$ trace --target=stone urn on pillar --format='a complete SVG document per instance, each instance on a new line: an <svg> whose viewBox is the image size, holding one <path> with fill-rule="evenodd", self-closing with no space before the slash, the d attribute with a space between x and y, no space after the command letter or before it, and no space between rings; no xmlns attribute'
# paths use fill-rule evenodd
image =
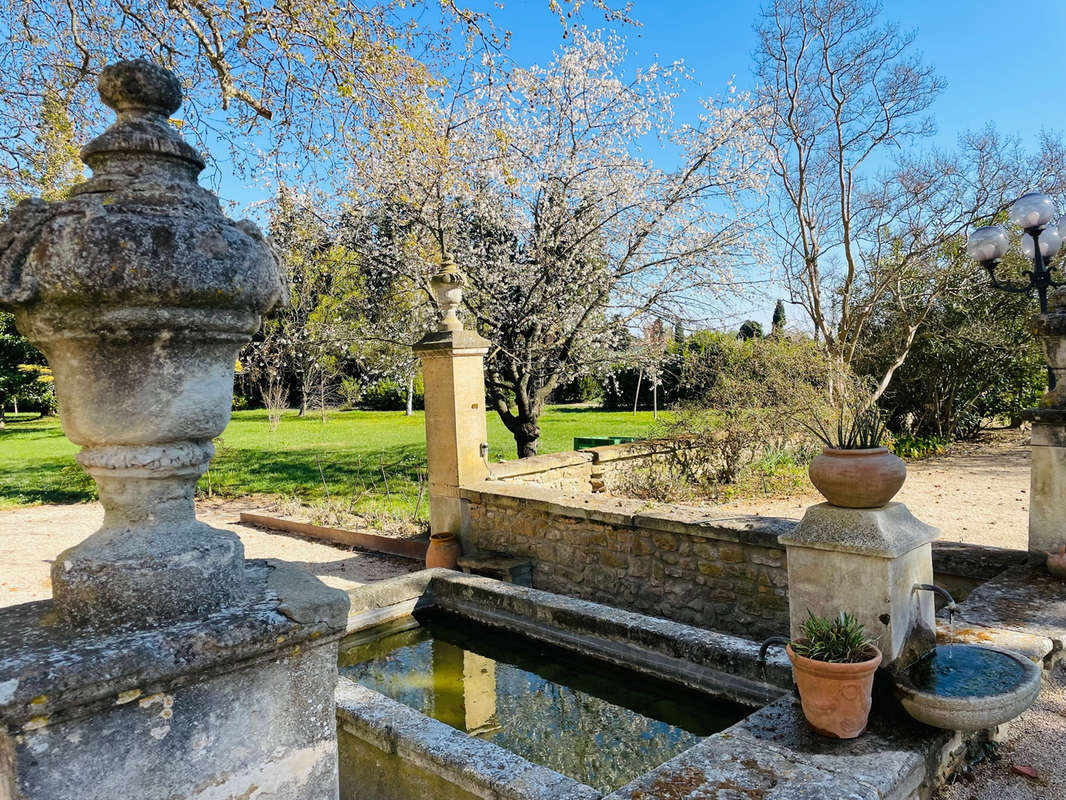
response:
<svg viewBox="0 0 1066 800"><path fill-rule="evenodd" d="M55 608L65 622L78 625L153 624L208 614L241 600L244 581L243 547L236 535L195 521L194 487L213 454L212 439L222 432L230 416L236 353L283 294L277 261L255 225L224 217L216 196L196 183L205 162L167 121L182 103L181 85L171 72L139 59L105 67L99 81L100 97L117 115L117 122L83 148L81 156L94 173L62 202L23 201L0 229L0 307L13 310L19 329L44 352L52 369L65 434L82 448L76 459L95 480L106 515L101 529L58 556L51 569Z"/></svg>

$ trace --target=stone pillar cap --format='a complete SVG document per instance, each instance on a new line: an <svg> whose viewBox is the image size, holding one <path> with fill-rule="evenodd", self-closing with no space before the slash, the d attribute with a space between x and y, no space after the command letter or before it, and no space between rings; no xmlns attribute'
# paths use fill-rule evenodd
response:
<svg viewBox="0 0 1066 800"><path fill-rule="evenodd" d="M779 537L779 541L787 546L855 553L893 559L939 537L939 529L917 520L903 503L892 502L880 508L862 509L845 508L823 503L809 507L801 521L791 534Z"/></svg>
<svg viewBox="0 0 1066 800"><path fill-rule="evenodd" d="M478 350L483 355L491 345L491 341L470 330L461 329L457 330L441 330L430 332L412 346L416 353L430 353L437 351Z"/></svg>

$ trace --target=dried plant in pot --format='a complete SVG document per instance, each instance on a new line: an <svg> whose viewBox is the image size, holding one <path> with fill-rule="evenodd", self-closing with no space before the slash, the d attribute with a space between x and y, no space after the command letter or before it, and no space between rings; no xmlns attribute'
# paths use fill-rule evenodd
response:
<svg viewBox="0 0 1066 800"><path fill-rule="evenodd" d="M906 467L903 461L884 446L886 431L880 411L876 406L850 408L841 406L835 429L830 429L812 414L813 425L804 425L823 443L823 452L811 462L809 476L814 486L831 505L849 508L876 508L886 505L898 492L906 479Z"/></svg>
<svg viewBox="0 0 1066 800"><path fill-rule="evenodd" d="M801 636L785 647L793 668L793 677L799 692L804 715L815 732L828 737L844 739L856 738L865 731L871 706L874 675L882 659L882 654L867 636L863 627L852 615L842 612L834 619L818 618L808 611L808 618L801 630Z"/></svg>

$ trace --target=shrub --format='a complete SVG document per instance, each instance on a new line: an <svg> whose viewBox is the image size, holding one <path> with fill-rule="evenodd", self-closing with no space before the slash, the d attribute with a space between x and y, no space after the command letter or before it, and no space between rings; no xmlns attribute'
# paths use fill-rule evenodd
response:
<svg viewBox="0 0 1066 800"><path fill-rule="evenodd" d="M406 409L407 386L390 379L384 379L371 384L364 389L359 400L359 407L368 410L390 411ZM421 374L415 377L414 388L414 409L424 409L424 388Z"/></svg>
<svg viewBox="0 0 1066 800"><path fill-rule="evenodd" d="M834 619L816 617L808 609L808 618L801 627L801 636L790 643L795 654L817 661L832 663L853 663L865 661L871 658L872 640L866 633L863 625L854 617L843 611Z"/></svg>
<svg viewBox="0 0 1066 800"><path fill-rule="evenodd" d="M723 334L698 357L686 362L685 383L705 388L698 399L685 403L669 419L662 422L657 433L676 442L671 458L678 478L700 486L714 494L720 494L723 486L735 483L745 469L769 449L781 451L807 446L810 436L798 422L800 415L825 412L831 364L813 341L793 341L768 338L743 340Z"/></svg>

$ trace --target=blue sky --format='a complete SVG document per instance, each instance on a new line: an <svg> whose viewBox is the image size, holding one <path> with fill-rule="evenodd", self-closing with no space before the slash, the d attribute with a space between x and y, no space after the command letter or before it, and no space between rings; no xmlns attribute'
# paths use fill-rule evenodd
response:
<svg viewBox="0 0 1066 800"><path fill-rule="evenodd" d="M948 84L932 109L939 129L932 142L947 149L953 146L959 134L994 121L1002 132L1021 135L1027 145L1034 145L1042 128L1066 134L1066 0L1029 0L1025 4L994 0L885 0L885 15L917 34L916 47ZM731 0L727 2L686 2L682 0L633 0L633 16L643 24L639 27L623 26L633 65L683 59L697 79L676 106L681 121L698 113L698 97L722 94L731 78L741 90L755 86L751 69L755 38L753 26L761 4L755 0ZM562 42L560 24L547 9L547 0L505 0L503 10L490 1L470 0L471 7L490 12L498 27L512 32L510 55L518 64L546 63ZM220 190L223 198L244 205L258 196L229 175L222 174ZM584 20L590 28L603 24L602 15L587 7Z"/></svg>
<svg viewBox="0 0 1066 800"><path fill-rule="evenodd" d="M983 0L885 0L885 17L896 20L904 30L916 30L916 47L948 84L933 110L939 126L936 143L951 146L961 131L980 127L993 120L1002 131L1022 134L1028 144L1034 142L1041 128L1066 132L1066 3L1062 0L1028 0L1024 3ZM752 27L762 4L753 0L722 2L685 2L681 0L634 0L633 14L643 25L625 32L635 65L657 58L666 61L683 58L700 84L678 111L694 113L697 94L719 94L732 76L740 89L754 87L750 59L756 42ZM492 14L499 27L512 30L511 55L521 64L545 62L559 42L560 25L545 12L546 0L511 0ZM587 25L596 28L601 18L592 9L586 12Z"/></svg>
<svg viewBox="0 0 1066 800"><path fill-rule="evenodd" d="M961 132L980 128L992 120L1004 134L1019 134L1028 147L1034 146L1042 129L1066 134L1066 0L1029 0L1025 3L983 0L885 0L885 16L917 34L916 48L946 81L946 89L931 109L939 128L931 143L950 149ZM633 66L682 58L697 79L676 106L679 121L698 114L698 97L722 94L731 78L741 90L753 88L752 55L756 43L753 25L762 4L756 0L731 0L727 2L685 2L681 0L634 0L632 15L643 24L639 27L623 26ZM503 10L489 0L469 0L472 7L490 12L498 27L512 32L510 56L521 65L547 62L562 42L559 22L547 11L547 0L505 0ZM258 197L230 176L222 174L220 192L223 197L241 206ZM752 298L753 307L736 311L768 322L776 289L769 287L770 300ZM594 9L586 8L585 25L600 27L604 20Z"/></svg>

